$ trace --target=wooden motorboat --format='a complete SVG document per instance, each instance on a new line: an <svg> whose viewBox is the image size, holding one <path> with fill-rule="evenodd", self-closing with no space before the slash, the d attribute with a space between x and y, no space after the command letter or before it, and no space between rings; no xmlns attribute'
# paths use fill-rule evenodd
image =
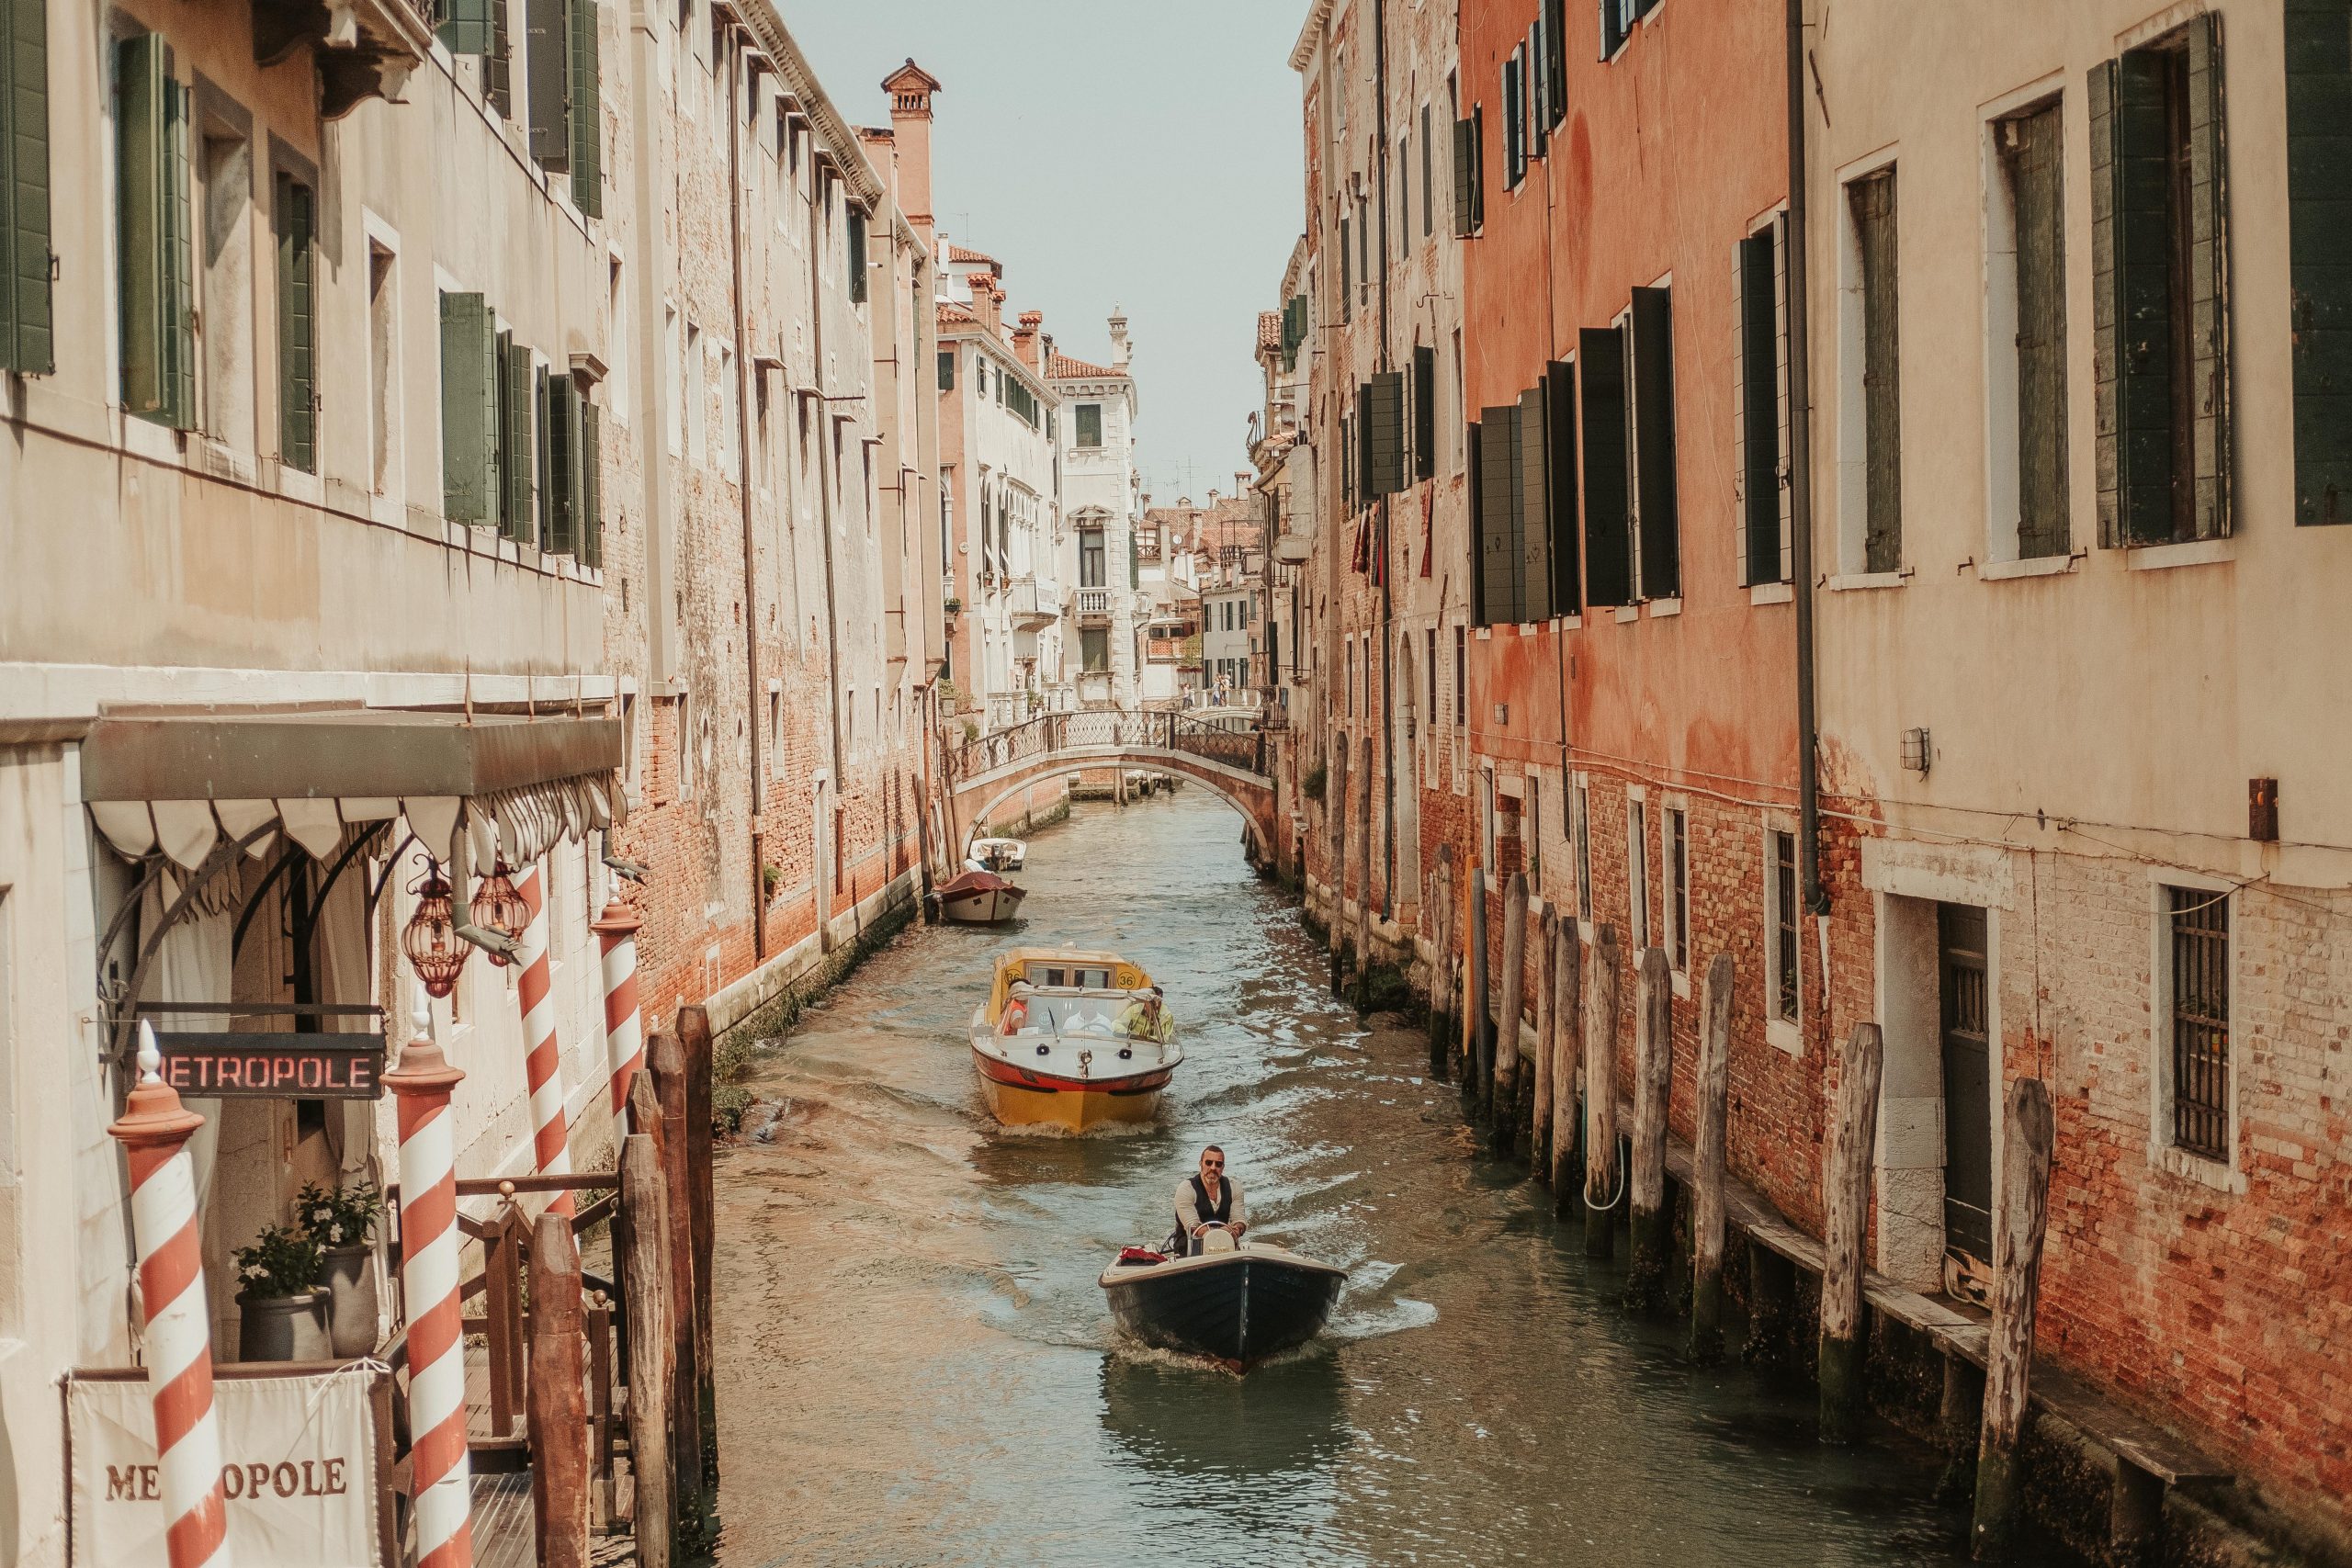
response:
<svg viewBox="0 0 2352 1568"><path fill-rule="evenodd" d="M1018 947L999 958L989 1001L972 1014L969 1043L990 1113L1002 1124L1051 1126L1081 1133L1105 1123L1148 1122L1156 1115L1162 1091L1183 1055L1164 1009L1156 1024L1148 1022L1135 995L1151 987L1142 968L1112 953ZM1015 1006L1014 987L1025 987Z"/></svg>
<svg viewBox="0 0 2352 1568"><path fill-rule="evenodd" d="M977 839L970 846L970 856L987 869L995 872L1018 871L1024 865L1026 847L1024 842L1016 839L1000 837Z"/></svg>
<svg viewBox="0 0 2352 1568"><path fill-rule="evenodd" d="M986 870L967 870L937 888L935 894L943 919L958 923L994 924L1013 919L1026 891L1006 878Z"/></svg>
<svg viewBox="0 0 2352 1568"><path fill-rule="evenodd" d="M1308 1341L1321 1330L1347 1277L1344 1269L1272 1244L1254 1241L1176 1258L1141 1248L1126 1248L1099 1278L1120 1329L1148 1346L1207 1358L1241 1369ZM1210 1242L1229 1240L1213 1230Z"/></svg>

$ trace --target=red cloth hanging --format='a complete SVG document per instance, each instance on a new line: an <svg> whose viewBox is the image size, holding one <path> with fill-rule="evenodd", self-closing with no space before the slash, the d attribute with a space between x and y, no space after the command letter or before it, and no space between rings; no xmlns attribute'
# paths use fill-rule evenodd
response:
<svg viewBox="0 0 2352 1568"><path fill-rule="evenodd" d="M1422 545L1422 557L1419 574L1423 579L1431 576L1431 559L1433 553L1433 503L1434 483L1424 489L1424 508Z"/></svg>

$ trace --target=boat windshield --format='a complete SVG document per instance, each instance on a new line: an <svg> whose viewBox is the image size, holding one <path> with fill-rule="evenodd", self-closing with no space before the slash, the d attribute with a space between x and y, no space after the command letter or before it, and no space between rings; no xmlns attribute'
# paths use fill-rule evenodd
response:
<svg viewBox="0 0 2352 1568"><path fill-rule="evenodd" d="M1113 976L1109 967L1080 965L1055 962L1032 962L1026 967L1025 977L1031 985L1038 987L1103 990L1110 989Z"/></svg>
<svg viewBox="0 0 2352 1568"><path fill-rule="evenodd" d="M1113 1037L1121 998L1115 995L1091 995L1076 990L1032 993L1027 1001L1026 1018L1003 1032L1030 1035Z"/></svg>

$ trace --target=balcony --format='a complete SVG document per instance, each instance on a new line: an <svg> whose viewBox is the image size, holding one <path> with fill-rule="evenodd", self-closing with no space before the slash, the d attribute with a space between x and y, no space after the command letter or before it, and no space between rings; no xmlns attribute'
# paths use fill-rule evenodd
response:
<svg viewBox="0 0 2352 1568"><path fill-rule="evenodd" d="M338 119L369 96L398 102L407 77L430 56L435 19L433 0L263 0L254 10L254 54L258 64L275 64L306 43L313 45L322 118Z"/></svg>
<svg viewBox="0 0 2352 1568"><path fill-rule="evenodd" d="M1076 619L1080 626L1108 626L1112 621L1110 591L1103 587L1081 587L1074 591L1073 606Z"/></svg>
<svg viewBox="0 0 2352 1568"><path fill-rule="evenodd" d="M1059 612L1049 592L1042 593L1035 576L1023 575L1011 581L1006 586L1004 604L1014 631L1033 633L1059 620Z"/></svg>

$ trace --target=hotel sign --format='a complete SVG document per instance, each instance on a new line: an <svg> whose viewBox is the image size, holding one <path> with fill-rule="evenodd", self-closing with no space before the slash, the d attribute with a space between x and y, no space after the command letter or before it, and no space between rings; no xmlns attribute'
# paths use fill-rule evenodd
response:
<svg viewBox="0 0 2352 1568"><path fill-rule="evenodd" d="M247 1098L374 1100L381 1097L386 1048L383 1033L324 1032L157 1032L164 1080L182 1095L210 1099Z"/></svg>

